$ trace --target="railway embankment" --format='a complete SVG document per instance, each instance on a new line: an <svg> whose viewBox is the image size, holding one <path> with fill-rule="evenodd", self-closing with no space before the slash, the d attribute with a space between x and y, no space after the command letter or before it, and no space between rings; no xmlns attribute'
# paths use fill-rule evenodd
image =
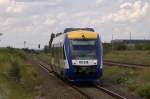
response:
<svg viewBox="0 0 150 99"><path fill-rule="evenodd" d="M28 55L29 54L19 49L7 48L1 48L0 51L0 99L61 99L86 99L86 97L85 97L67 85L58 80L56 77L50 76L38 66L39 64L35 63L37 62L31 59L33 58Z"/></svg>
<svg viewBox="0 0 150 99"><path fill-rule="evenodd" d="M142 98L142 97L148 99L150 98L150 76L149 78L150 72L150 68L148 67L143 69L139 69L127 68L116 66L104 66L104 76L103 74L104 84L105 82L109 85L113 87L117 87L116 88L121 90L128 95L128 93L130 93L134 95Z"/></svg>
<svg viewBox="0 0 150 99"><path fill-rule="evenodd" d="M147 99L149 99L150 97L150 76L149 78L150 72L150 51L146 50L124 50L120 51L116 50L112 50L107 53L105 53L103 58L104 60L104 73L103 78L112 85L121 89L128 93L132 93L138 96L143 97Z"/></svg>
<svg viewBox="0 0 150 99"><path fill-rule="evenodd" d="M34 86L34 81L35 83L34 76L34 71L31 64L28 61L27 63L27 58L28 58L24 52L18 49L8 48L1 48L0 51L0 99L32 99L34 94L34 90L33 92Z"/></svg>

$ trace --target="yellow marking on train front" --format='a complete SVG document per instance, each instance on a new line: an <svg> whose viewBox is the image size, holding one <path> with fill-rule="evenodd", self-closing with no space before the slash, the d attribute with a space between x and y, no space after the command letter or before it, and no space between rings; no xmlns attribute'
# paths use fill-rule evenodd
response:
<svg viewBox="0 0 150 99"><path fill-rule="evenodd" d="M67 33L68 38L71 39L96 39L98 35L96 32L86 31L80 30L78 31L74 31Z"/></svg>

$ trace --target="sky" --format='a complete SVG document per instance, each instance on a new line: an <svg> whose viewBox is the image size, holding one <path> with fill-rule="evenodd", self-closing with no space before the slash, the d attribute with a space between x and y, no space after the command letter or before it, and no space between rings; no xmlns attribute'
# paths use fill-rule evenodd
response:
<svg viewBox="0 0 150 99"><path fill-rule="evenodd" d="M94 28L96 32L100 33L103 42L111 42L113 34L113 39L129 39L131 34L132 39L150 39L150 0L0 0L0 33L4 33L0 38L0 47L13 46L11 47L22 48L24 47L24 41L26 41L25 47L37 49L39 43L42 47L48 43L50 38L51 33L63 32L65 28L72 27L89 27Z"/></svg>

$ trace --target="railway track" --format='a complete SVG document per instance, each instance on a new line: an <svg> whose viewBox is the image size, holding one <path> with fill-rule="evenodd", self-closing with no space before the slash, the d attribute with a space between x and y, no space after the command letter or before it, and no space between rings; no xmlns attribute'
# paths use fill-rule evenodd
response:
<svg viewBox="0 0 150 99"><path fill-rule="evenodd" d="M149 67L149 65L139 64L132 64L120 62L116 62L108 60L105 60L103 61L104 65L113 66L113 65L118 66L126 67L131 68L136 68L139 69L137 68L142 69L146 67Z"/></svg>
<svg viewBox="0 0 150 99"><path fill-rule="evenodd" d="M70 83L67 82L59 76L51 69L49 64L45 63L40 60L36 58L36 60L41 68L45 70L50 76L56 76L62 81L78 92L88 99L101 99L99 98L106 99L126 99L126 98L118 94L103 87L98 84L94 83L96 84L92 84L92 86L89 86L83 87Z"/></svg>
<svg viewBox="0 0 150 99"><path fill-rule="evenodd" d="M117 98L118 99L126 99L126 98L114 92L109 90L104 87L103 87L98 84L94 84L94 85L97 89L101 90L106 93L112 96Z"/></svg>

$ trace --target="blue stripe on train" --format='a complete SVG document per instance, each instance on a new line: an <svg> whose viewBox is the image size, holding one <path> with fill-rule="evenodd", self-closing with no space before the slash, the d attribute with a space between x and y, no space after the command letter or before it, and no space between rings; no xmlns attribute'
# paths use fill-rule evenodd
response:
<svg viewBox="0 0 150 99"><path fill-rule="evenodd" d="M66 58L68 62L69 68L70 69L65 69L65 76L69 76L72 75L72 64L71 55L71 51L68 45L69 45L69 41L67 37L66 36L64 43L66 54Z"/></svg>
<svg viewBox="0 0 150 99"><path fill-rule="evenodd" d="M98 53L97 59L98 57L98 62L97 71L100 70L100 66L102 65L102 60L101 62L102 58L102 45L99 35L98 37L98 50L97 55ZM102 75L102 74L101 73L101 75Z"/></svg>
<svg viewBox="0 0 150 99"><path fill-rule="evenodd" d="M91 81L96 80L101 77L102 73L102 69L98 69L100 70L97 70L96 74L92 76L87 76L85 77L81 76L77 75L79 76L75 75L69 75L71 74L67 75L66 75L69 80L78 81ZM65 69L66 74L69 70L70 69Z"/></svg>

